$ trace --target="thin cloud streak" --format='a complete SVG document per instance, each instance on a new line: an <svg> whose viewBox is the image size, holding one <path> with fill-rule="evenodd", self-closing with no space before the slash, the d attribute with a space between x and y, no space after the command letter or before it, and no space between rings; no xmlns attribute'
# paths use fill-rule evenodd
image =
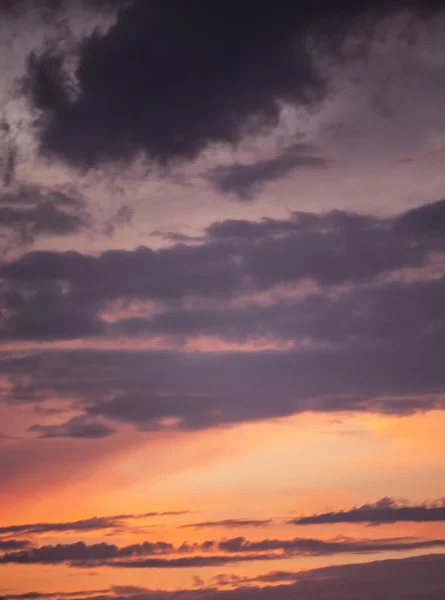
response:
<svg viewBox="0 0 445 600"><path fill-rule="evenodd" d="M305 538L297 538L289 540L267 539L260 541L250 541L242 537L217 542L211 540L201 543L184 543L179 547L167 542L143 542L121 547L103 542L89 545L83 542L42 546L21 550L7 552L0 556L0 565L15 564L27 565L34 564L65 564L75 567L152 568L184 568L210 566L242 562L279 560L285 558L300 556L327 556L339 554L370 554L382 552L391 552L423 550L438 547L445 547L445 539L431 539L425 540L414 538L363 539L343 538L324 540Z"/></svg>
<svg viewBox="0 0 445 600"><path fill-rule="evenodd" d="M422 504L416 505L402 504L390 498L383 498L374 504L366 504L362 506L342 511L325 513L301 517L291 520L288 522L297 525L306 525L344 523L368 523L373 525L388 524L400 522L411 522L415 523L430 522L445 522L445 500L432 505Z"/></svg>
<svg viewBox="0 0 445 600"><path fill-rule="evenodd" d="M163 516L183 516L191 511L183 511L150 512L138 514L125 514L102 517L94 517L71 522L48 522L12 525L0 527L0 535L4 535L14 533L39 534L43 534L59 532L68 532L73 531L77 532L88 531L97 531L125 527L125 522L129 520L137 520L147 518Z"/></svg>

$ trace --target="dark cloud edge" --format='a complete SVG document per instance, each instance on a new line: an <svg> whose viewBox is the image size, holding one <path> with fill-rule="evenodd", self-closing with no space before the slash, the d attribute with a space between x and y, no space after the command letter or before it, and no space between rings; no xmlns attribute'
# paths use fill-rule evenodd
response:
<svg viewBox="0 0 445 600"><path fill-rule="evenodd" d="M72 100L69 78L64 71L64 53L60 48L34 52L29 61L26 82L31 102L44 116L39 134L41 152L61 159L84 170L105 163L122 161L142 151L152 160L165 164L176 160L193 158L211 143L236 144L247 132L273 126L278 122L280 102L316 107L329 93L327 75L321 71L307 47L308 33L316 37L319 45L336 60L347 60L343 42L351 32L360 33L365 47L383 17L405 9L413 10L416 19L425 19L443 8L439 2L422 2L415 0L353 3L339 0L335 5L324 0L301 4L286 2L261 6L256 2L245 0L241 7L222 2L210 11L204 0L189 4L135 0L118 13L116 23L105 33L96 32L84 39L80 47L77 75L78 96ZM167 51L160 40L170 39ZM144 57L140 62L133 60L135 55Z"/></svg>
<svg viewBox="0 0 445 600"><path fill-rule="evenodd" d="M422 522L445 522L445 498L434 503L414 504L402 503L388 497L385 497L373 504L366 504L362 506L336 512L331 512L299 517L288 521L289 524L300 525L332 524L339 523L367 523L375 525L403 522L421 523Z"/></svg>

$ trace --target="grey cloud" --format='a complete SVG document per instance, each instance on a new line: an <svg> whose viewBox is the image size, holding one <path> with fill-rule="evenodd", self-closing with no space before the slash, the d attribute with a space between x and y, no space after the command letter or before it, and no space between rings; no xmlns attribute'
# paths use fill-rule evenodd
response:
<svg viewBox="0 0 445 600"><path fill-rule="evenodd" d="M300 574L298 572L278 571L273 571L262 575L258 576L253 579L255 581L266 583L286 582L287 581L293 582L298 580L300 578Z"/></svg>
<svg viewBox="0 0 445 600"><path fill-rule="evenodd" d="M208 174L208 178L221 191L225 193L233 193L243 201L248 201L267 183L284 177L298 168L307 167L323 167L327 165L327 160L317 155L311 146L304 144L297 144L285 149L278 156L247 164L237 163L227 166L214 167Z"/></svg>
<svg viewBox="0 0 445 600"><path fill-rule="evenodd" d="M421 235L429 237L442 234L445 228L445 218L444 201L438 202L418 207L411 210L400 216L396 221L395 228L396 232L405 235L410 235L415 238Z"/></svg>
<svg viewBox="0 0 445 600"><path fill-rule="evenodd" d="M381 219L336 211L323 215L300 213L287 220L227 221L210 226L201 246L176 245L159 251L141 248L132 252L114 251L91 257L77 253L31 252L0 266L2 283L0 328L2 339L70 339L91 336L161 336L182 339L204 335L239 341L262 339L293 342L291 350L193 354L179 351L85 351L29 352L15 357L6 353L0 356L0 371L10 379L11 387L2 393L7 402L42 402L51 396L74 401L76 410L83 410L84 424L102 417L132 424L143 430L162 429L165 417L177 418L178 428L193 429L292 414L303 411L369 411L399 414L444 407L445 380L442 357L445 332L445 278L391 282L375 278L397 268L426 265L431 251L445 251L444 236L424 234L431 210L438 225L445 206L444 200L391 219ZM266 290L279 283L292 283L305 278L316 279L319 291L299 300L276 301L269 306L236 307L230 300L239 293ZM160 310L150 318L124 319L110 326L99 317L109 301L128 298L157 300ZM55 429L43 423L37 431L46 435L67 434L76 421ZM182 304L189 297L205 299L212 308ZM340 293L329 285L338 283L349 283Z"/></svg>
<svg viewBox="0 0 445 600"><path fill-rule="evenodd" d="M390 498L383 498L374 504L368 504L343 511L325 513L292 519L290 523L297 525L305 525L339 523L369 523L374 525L400 522L436 522L445 521L445 504L443 501L434 505L421 504L417 505L401 504Z"/></svg>
<svg viewBox="0 0 445 600"><path fill-rule="evenodd" d="M101 439L115 433L115 430L105 424L96 422L89 420L84 417L73 417L68 422L58 425L43 425L35 424L27 430L38 433L40 438L46 438L65 437L85 439Z"/></svg>
<svg viewBox="0 0 445 600"><path fill-rule="evenodd" d="M199 245L178 244L156 251L144 247L131 251L109 251L97 256L89 256L74 252L30 252L14 261L0 263L0 274L3 279L0 302L4 311L0 323L0 336L6 339L63 339L105 335L109 328L98 316L108 303L118 299L154 300L177 309L177 314L167 313L148 321L122 321L119 326L124 334L133 335L142 330L159 333L159 328L181 335L181 329L219 327L209 311L178 311L183 301L190 297L228 302L240 293L265 291L282 284L286 285L309 279L324 287L345 283L359 285L375 282L377 277L399 269L426 265L432 252L445 252L444 235L425 236L423 222L432 210L436 216L436 230L439 231L440 215L445 214L445 201L440 201L411 211L393 219L380 219L338 211L321 215L309 213L295 213L289 220L237 221L230 220L211 225ZM219 317L230 320L241 332L255 317L254 310L220 312ZM427 300L434 300L434 294L440 294L440 284L430 283ZM387 291L399 296L416 288L394 286ZM245 325L239 323L240 318L246 319ZM362 292L361 302L367 302ZM256 308L257 319L261 316Z"/></svg>
<svg viewBox="0 0 445 600"><path fill-rule="evenodd" d="M140 588L136 586L113 586L107 589L85 590L66 592L61 591L53 592L27 592L20 594L9 594L0 596L1 600L34 600L56 598L76 599L81 598L89 599L92 595L97 598L99 595L103 597L107 596L120 598L129 596L133 596L139 593L146 593L150 591L145 588Z"/></svg>
<svg viewBox="0 0 445 600"><path fill-rule="evenodd" d="M153 558L129 560L117 560L110 562L105 560L99 561L95 561L94 567L103 567L149 569L154 568L162 569L177 568L193 568L213 566L218 566L226 564L249 562L261 560L276 560L277 556L270 554L256 554L252 555L237 555L236 557L225 555L199 555L187 557L171 558ZM87 567L92 565L90 563L83 561L76 561L72 566L81 567Z"/></svg>
<svg viewBox="0 0 445 600"><path fill-rule="evenodd" d="M76 233L87 227L89 223L89 219L84 200L80 197L59 191L27 186L18 186L0 195L0 235L7 239L5 243L27 244L34 241L37 237L50 235L61 236Z"/></svg>
<svg viewBox="0 0 445 600"><path fill-rule="evenodd" d="M182 528L193 528L197 529L217 527L231 528L246 527L261 527L266 526L271 524L272 520L270 519L263 520L245 519L224 519L226 520L214 521L209 521L203 522L186 524L179 527Z"/></svg>
<svg viewBox="0 0 445 600"><path fill-rule="evenodd" d="M342 553L371 553L383 551L402 551L445 546L445 540L425 540L396 538L369 540L365 539L355 540L351 538L344 538L329 540L322 540L306 538L297 538L290 540L265 539L257 542L249 541L242 537L237 537L219 543L219 549L229 553L268 552L281 551L286 554L295 555L326 555Z"/></svg>
<svg viewBox="0 0 445 600"><path fill-rule="evenodd" d="M444 407L443 392L445 381L442 360L443 334L434 332L421 335L419 343L408 343L404 337L386 340L384 344L371 343L276 351L216 353L192 353L169 351L89 351L38 352L15 358L4 356L0 363L0 371L11 378L12 388L8 390L9 402L42 402L50 395L63 399L77 398L76 407L84 406L85 414L131 423L143 430L162 429L165 416L178 418L178 428L193 429L288 415L304 411L366 411L401 414Z"/></svg>
<svg viewBox="0 0 445 600"><path fill-rule="evenodd" d="M0 305L3 310L3 315L0 315L0 339L17 339L40 340L84 338L103 334L105 330L104 325L91 306L76 303L57 286L52 284L34 294L27 294L25 289L20 293L6 288L0 296ZM6 318L2 316L6 314Z"/></svg>
<svg viewBox="0 0 445 600"><path fill-rule="evenodd" d="M390 0L384 4L366 1L354 6L347 2L337 2L334 10L331 3L324 1L297 6L291 2L261 7L252 0L246 0L241 7L224 3L210 10L206 0L200 0L190 5L172 1L167 2L135 0L124 7L118 14L116 22L107 32L95 32L80 43L75 86L65 72L63 48L55 48L52 52L36 50L30 57L27 76L27 87L33 104L42 114L40 133L41 150L82 168L113 161L126 161L141 151L151 159L165 164L177 159L194 157L211 143L235 144L247 133L264 129L277 123L283 103L316 108L330 90L325 75L308 50L308 35L316 36L317 44L337 59L345 58L344 42L350 32L361 38L363 47L380 25L380 17L408 8L417 9L416 18L425 4L412 0ZM75 96L72 92L73 87L79 91Z"/></svg>
<svg viewBox="0 0 445 600"><path fill-rule="evenodd" d="M14 181L17 158L17 149L12 135L11 134L11 128L7 120L0 121L0 178L2 181L4 186L7 187Z"/></svg>
<svg viewBox="0 0 445 600"><path fill-rule="evenodd" d="M276 123L279 113L279 102L286 100L304 104L315 102L324 95L324 83L305 47L304 35L296 36L302 17L309 22L318 16L313 10L297 11L289 4L285 13L270 7L261 9L249 1L242 8L222 5L210 12L205 2L198 2L189 7L175 2L146 2L137 0L119 13L116 24L105 34L95 33L82 42L76 76L80 94L72 101L61 52L34 53L29 60L28 85L33 103L45 116L41 133L41 148L81 167L89 167L105 161L126 160L142 149L151 159L167 162L174 158L193 157L211 142L237 142L244 132L249 120L254 119L259 127Z"/></svg>
<svg viewBox="0 0 445 600"><path fill-rule="evenodd" d="M373 280L377 276L400 268L423 266L432 251L445 251L443 236L424 238L422 225L417 232L399 225L406 218L410 218L410 211L395 219L378 219L357 214L336 211L319 215L311 213L294 213L289 220L266 219L256 222L231 220L213 224L200 245L177 244L157 251L144 247L131 251L107 251L96 257L72 252L31 252L12 262L1 265L1 275L12 284L26 283L34 287L64 281L72 287L72 294L79 301L98 302L123 297L146 298L177 302L187 296L199 296L230 299L232 295L246 287L248 279L251 290L267 289L271 286L311 278L324 285ZM416 209L421 215L433 209L438 214L445 213L445 200Z"/></svg>
<svg viewBox="0 0 445 600"><path fill-rule="evenodd" d="M187 544L177 547L165 542L145 542L119 547L113 544L99 543L89 545L82 542L52 545L8 552L0 556L0 564L53 564L66 563L73 566L83 567L92 566L98 567L105 566L120 568L182 568L204 566L214 566L234 562L245 562L257 560L278 560L285 557L296 556L321 556L348 553L370 553L420 550L445 546L445 540L441 539L422 540L415 538L364 539L338 538L331 540L322 540L306 538L297 538L290 540L265 540L254 542L240 537L219 542L216 546L222 554L195 554L196 551L214 549L198 544ZM191 555L184 557L174 556L183 553Z"/></svg>
<svg viewBox="0 0 445 600"><path fill-rule="evenodd" d="M230 574L221 574L214 576L211 580L211 585L215 585L218 587L224 587L228 586L233 587L240 587L247 584L258 583L265 583L272 584L276 583L295 582L299 580L302 572L277 571L273 571L268 573L254 577L243 576Z"/></svg>
<svg viewBox="0 0 445 600"><path fill-rule="evenodd" d="M20 594L9 594L0 596L1 600L33 600L57 598L81 598L83 597L88 598L92 595L96 596L100 595L111 594L115 591L112 587L111 589L75 591L71 592L27 592ZM123 585L121 590L119 590L119 597L126 597L126 592ZM131 593L136 593L136 587Z"/></svg>
<svg viewBox="0 0 445 600"><path fill-rule="evenodd" d="M107 220L104 226L104 233L109 236L113 235L119 228L131 225L134 213L133 209L129 205L125 204L120 207L111 218Z"/></svg>
<svg viewBox="0 0 445 600"><path fill-rule="evenodd" d="M5 552L10 551L21 550L27 548L31 543L27 540L15 539L0 539L0 551Z"/></svg>
<svg viewBox="0 0 445 600"><path fill-rule="evenodd" d="M49 545L31 549L5 553L0 558L0 564L9 564L13 563L22 564L29 564L33 563L46 564L55 564L65 562L70 562L87 561L92 562L120 558L138 556L164 554L171 554L174 550L173 545L165 542L145 542L119 548L113 544L101 543L89 545L82 542L76 542L71 544L65 544Z"/></svg>
<svg viewBox="0 0 445 600"><path fill-rule="evenodd" d="M445 581L445 555L429 555L395 560L376 561L363 564L352 564L288 573L289 579L294 576L294 582L286 585L259 587L252 585L247 587L246 583L255 583L255 579L264 583L275 581L273 572L252 579L235 582L237 589L225 590L218 590L213 587L195 590L182 590L179 595L186 600L290 600L305 600L312 598L319 600L374 600L378 598L387 598L390 589L392 600L412 600L420 598L424 600L442 600ZM119 592L117 588L111 588L102 592L91 591L82 593L86 600L107 600L123 598L127 600L173 600L178 598L178 591L140 590L128 593ZM28 595L3 595L1 600L31 600L49 597L49 595L35 592ZM76 594L65 593L66 598L77 598ZM232 575L224 575L225 579L231 579Z"/></svg>
<svg viewBox="0 0 445 600"><path fill-rule="evenodd" d="M41 534L76 531L74 532L91 531L98 531L102 530L120 528L125 525L125 521L160 516L179 516L187 513L190 511L168 511L166 512L150 512L139 514L125 514L102 517L96 517L70 522L46 522L26 524L20 524L0 527L0 535L5 535L13 533Z"/></svg>
<svg viewBox="0 0 445 600"><path fill-rule="evenodd" d="M397 282L368 287L357 287L334 298L330 298L323 292L310 293L305 298L295 301L279 301L267 306L256 305L239 308L228 306L213 308L174 308L160 312L149 318L132 318L119 320L109 329L117 335L144 336L165 336L174 339L193 338L205 335L238 342L260 339L295 341L306 339L316 342L339 344L369 341L377 342L401 336L406 338L417 336L435 327L440 327L445 317L445 278L428 281L416 281L412 283Z"/></svg>

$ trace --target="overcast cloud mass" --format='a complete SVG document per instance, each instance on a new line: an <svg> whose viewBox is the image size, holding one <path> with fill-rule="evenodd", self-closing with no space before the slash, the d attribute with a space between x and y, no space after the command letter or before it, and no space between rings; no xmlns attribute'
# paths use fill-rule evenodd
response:
<svg viewBox="0 0 445 600"><path fill-rule="evenodd" d="M0 597L4 600L59 598L89 600L234 600L242 599L435 600L444 597L443 550L445 546L445 174L445 41L445 6L438 0L341 1L211 2L200 0L17 0L0 4Z"/></svg>

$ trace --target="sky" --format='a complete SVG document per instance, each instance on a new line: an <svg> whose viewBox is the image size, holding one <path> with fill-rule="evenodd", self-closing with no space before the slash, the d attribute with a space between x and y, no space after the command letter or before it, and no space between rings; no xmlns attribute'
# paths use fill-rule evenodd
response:
<svg viewBox="0 0 445 600"><path fill-rule="evenodd" d="M442 600L445 593L445 149L445 7L442 2L411 0L364 1L278 0L272 3L190 0L2 0L0 14L0 600L375 600Z"/></svg>

